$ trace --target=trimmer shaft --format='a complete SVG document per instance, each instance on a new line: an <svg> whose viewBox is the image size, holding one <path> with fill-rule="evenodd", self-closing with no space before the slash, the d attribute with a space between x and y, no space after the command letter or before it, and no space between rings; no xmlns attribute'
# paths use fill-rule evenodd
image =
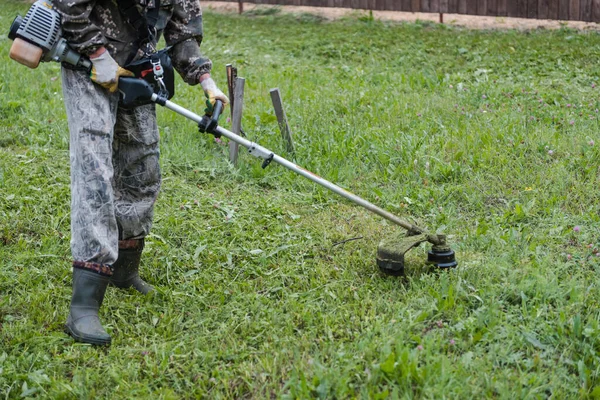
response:
<svg viewBox="0 0 600 400"><path fill-rule="evenodd" d="M141 79L126 77L120 77L119 82L119 88L122 104L132 104L139 100L149 100L174 111L198 123L200 131L209 133L218 137L223 136L248 149L250 155L263 159L263 168L269 165L272 161L320 185L405 229L401 234L393 235L381 241L377 250L377 263L382 272L395 276L404 275L405 253L424 242L429 242L434 246L429 254L429 262L436 264L440 268L451 268L457 266L454 253L447 245L445 235L435 234L430 234L412 223L407 222L313 173L289 161L267 149L228 130L218 126L218 120L223 104L218 101L211 116L206 115L200 116L178 105L155 93L150 84Z"/></svg>

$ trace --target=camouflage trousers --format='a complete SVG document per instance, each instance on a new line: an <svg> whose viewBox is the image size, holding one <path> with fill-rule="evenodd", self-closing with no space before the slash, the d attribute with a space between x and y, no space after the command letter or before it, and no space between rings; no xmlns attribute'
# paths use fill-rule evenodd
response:
<svg viewBox="0 0 600 400"><path fill-rule="evenodd" d="M93 83L85 73L62 68L63 93L70 133L71 198L71 249L75 267L90 269L105 275L112 275L112 264L117 260L119 240L140 239L145 237L151 229L154 205L159 192L161 179L159 165L159 136L154 105L147 105L128 110L119 107L117 93L112 94Z"/></svg>

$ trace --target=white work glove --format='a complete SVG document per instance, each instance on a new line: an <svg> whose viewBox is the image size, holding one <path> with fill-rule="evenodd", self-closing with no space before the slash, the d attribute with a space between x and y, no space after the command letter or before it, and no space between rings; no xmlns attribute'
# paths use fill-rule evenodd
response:
<svg viewBox="0 0 600 400"><path fill-rule="evenodd" d="M105 51L95 58L90 57L93 67L91 71L91 80L106 89L111 93L117 92L119 77L124 76L134 76L133 73L119 66L115 60L111 56L108 51Z"/></svg>
<svg viewBox="0 0 600 400"><path fill-rule="evenodd" d="M205 111L207 115L212 115L213 110L217 100L223 101L223 106L229 105L229 100L227 96L218 88L216 84L212 78L208 77L200 83L207 99L206 102L206 107Z"/></svg>

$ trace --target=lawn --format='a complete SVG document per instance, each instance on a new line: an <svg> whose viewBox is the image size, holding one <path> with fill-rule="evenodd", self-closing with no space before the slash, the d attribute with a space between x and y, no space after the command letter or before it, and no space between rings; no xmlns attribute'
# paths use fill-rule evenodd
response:
<svg viewBox="0 0 600 400"><path fill-rule="evenodd" d="M233 63L246 80L243 126L249 137L287 158L268 92L274 86L281 90L296 145L296 162L399 216L448 235L459 262L457 270L430 271L424 266L427 245L409 252L406 278L381 275L375 263L377 243L402 230L273 163L263 171L260 161L243 153L237 168L227 163L227 146L199 133L191 122L167 110L159 110L163 187L142 265L144 275L158 290L153 297L109 288L100 316L114 343L106 349L75 343L62 330L71 296L68 133L58 64L45 64L32 71L10 60L7 34L0 38L0 397L83 398L299 398L437 398L600 398L600 350L599 101L600 36L596 32L558 31L477 31L428 23L386 24L361 15L332 22L308 15L290 16L275 12L238 16L206 12L204 53L213 59L215 80L225 87L225 64ZM201 112L203 96L199 87L188 87L178 78L175 102ZM27 12L28 4L5 0L0 11L0 32L7 33L15 14Z"/></svg>

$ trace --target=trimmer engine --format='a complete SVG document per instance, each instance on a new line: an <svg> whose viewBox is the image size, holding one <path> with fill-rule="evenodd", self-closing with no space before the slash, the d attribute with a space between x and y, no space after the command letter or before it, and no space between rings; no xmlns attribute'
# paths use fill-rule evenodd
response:
<svg viewBox="0 0 600 400"><path fill-rule="evenodd" d="M59 13L53 9L51 1L47 0L38 0L32 6L25 17L17 16L10 27L9 38L14 41L10 51L10 58L30 68L37 68L40 62L64 62L83 69L91 69L91 63L87 58L83 57L69 47L66 40L61 37L61 18Z"/></svg>

